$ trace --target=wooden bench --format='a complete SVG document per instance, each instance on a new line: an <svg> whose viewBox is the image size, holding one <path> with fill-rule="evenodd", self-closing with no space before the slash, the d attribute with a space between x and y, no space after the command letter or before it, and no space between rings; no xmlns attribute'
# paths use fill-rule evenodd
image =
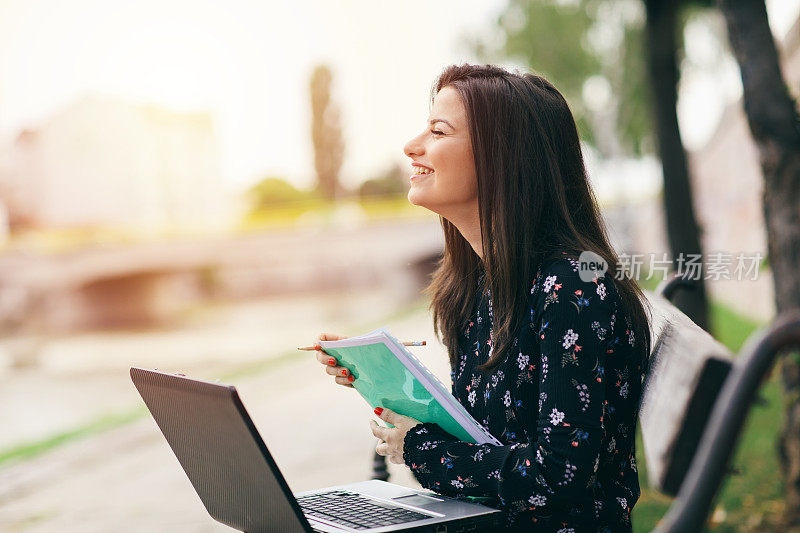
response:
<svg viewBox="0 0 800 533"><path fill-rule="evenodd" d="M661 284L654 293L645 291L652 307L651 328L651 353L648 371L645 377L639 415L649 485L666 494L676 497L655 531L659 533L693 532L702 530L716 494L725 476L730 473L729 464L750 408L757 399L757 392L778 354L787 348L800 346L800 311L782 314L768 327L753 333L737 357L671 304L668 299L681 287L693 285L693 281L674 276Z"/></svg>
<svg viewBox="0 0 800 533"><path fill-rule="evenodd" d="M640 404L639 419L644 445L644 452L650 486L670 496L677 495L699 443L715 401L733 365L733 355L729 350L670 303L669 298L684 281L680 279L668 285L662 284L655 292L645 291L652 310L650 327L651 337L651 351Z"/></svg>

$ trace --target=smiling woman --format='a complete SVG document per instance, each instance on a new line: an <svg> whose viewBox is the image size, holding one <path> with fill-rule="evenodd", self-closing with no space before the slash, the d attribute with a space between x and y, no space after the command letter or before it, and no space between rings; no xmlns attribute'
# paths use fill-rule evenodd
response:
<svg viewBox="0 0 800 533"><path fill-rule="evenodd" d="M462 442L434 423L421 423L385 409L375 414L395 428L371 427L379 442L376 451L396 463L406 463L422 486L447 495L488 497L505 513L507 530L570 531L631 531L630 513L640 494L635 459L635 429L650 340L644 297L636 282L626 275L610 242L586 174L574 119L564 98L547 80L532 74L513 73L491 65L448 66L434 84L431 113L424 130L405 144L405 154L413 161L409 202L440 214L446 246L429 289L435 326L449 352L453 394L469 413L503 443L499 446ZM349 385L352 379L321 352L318 357L340 384ZM580 267L587 255L610 268L587 277Z"/></svg>
<svg viewBox="0 0 800 533"><path fill-rule="evenodd" d="M477 182L466 110L458 92L453 87L444 87L435 96L428 125L421 133L406 144L404 151L413 161L414 174L410 178L411 184L407 197L411 203L431 210L462 227L466 226L478 209ZM472 228L472 240L465 235L471 244L480 242L479 233L475 235L476 228Z"/></svg>

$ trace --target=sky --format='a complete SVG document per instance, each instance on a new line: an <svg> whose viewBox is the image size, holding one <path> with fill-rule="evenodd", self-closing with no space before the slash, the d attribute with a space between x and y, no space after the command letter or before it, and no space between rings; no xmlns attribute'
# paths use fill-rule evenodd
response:
<svg viewBox="0 0 800 533"><path fill-rule="evenodd" d="M31 127L84 92L119 95L135 101L154 102L177 110L210 111L214 117L222 152L222 167L226 181L244 184L268 173L287 177L301 185L309 184L313 173L308 80L315 63L324 62L334 69L334 97L341 109L346 146L343 180L359 181L402 159L405 140L422 129L428 110L427 100L431 82L445 64L473 59L468 53L459 51L459 35L492 20L504 0L406 0L401 4L379 1L294 0L290 2L181 0L139 0L132 2L100 0L26 0L0 3L0 134L14 134L22 127Z"/></svg>
<svg viewBox="0 0 800 533"><path fill-rule="evenodd" d="M464 44L464 36L489 35L491 25L508 0L406 0L402 2L342 0L295 0L291 2L247 0L139 0L132 2L101 0L0 0L0 141L6 142L26 127L34 127L60 108L85 94L111 95L186 111L211 112L219 140L223 179L233 187L242 187L266 175L282 176L301 186L310 186L313 176L308 79L315 64L326 62L334 72L334 98L341 109L345 143L342 181L351 186L380 172L393 161L403 162L403 144L425 126L431 82L446 64L476 60ZM709 73L698 67L683 83L690 90L682 96L679 112L688 132L687 144L701 144L714 128L707 102L719 95L719 83L724 82L726 98L736 98L738 72L734 63L720 66L721 72ZM797 16L800 0L772 0L768 4L773 30L781 34ZM703 28L693 37L700 43L697 64L713 60L713 49L702 55Z"/></svg>

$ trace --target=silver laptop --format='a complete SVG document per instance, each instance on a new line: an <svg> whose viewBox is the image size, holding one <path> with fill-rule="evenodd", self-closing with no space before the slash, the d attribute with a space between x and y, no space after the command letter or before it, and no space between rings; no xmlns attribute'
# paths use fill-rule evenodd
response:
<svg viewBox="0 0 800 533"><path fill-rule="evenodd" d="M490 531L500 524L500 512L492 508L375 480L320 489L293 495L242 403L235 388L224 384L193 379L184 376L133 367L130 371L132 380L210 515L216 520L236 529L250 533L275 532L385 532L402 530L439 532Z"/></svg>

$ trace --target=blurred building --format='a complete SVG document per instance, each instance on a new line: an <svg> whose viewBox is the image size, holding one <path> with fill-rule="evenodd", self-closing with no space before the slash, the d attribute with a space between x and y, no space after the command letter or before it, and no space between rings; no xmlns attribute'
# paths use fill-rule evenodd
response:
<svg viewBox="0 0 800 533"><path fill-rule="evenodd" d="M50 117L37 127L20 133L10 150L9 160L0 188L12 227L59 228L105 225L153 228L211 223L223 213L218 150L211 116L206 113L181 113L150 105L136 104L106 97L87 96L75 101Z"/></svg>
<svg viewBox="0 0 800 533"><path fill-rule="evenodd" d="M695 206L702 229L702 243L705 254L720 252L754 254L759 252L765 257L767 252L767 239L762 205L763 181L757 148L752 138L744 111L743 102L739 100L729 105L723 114L714 135L703 148L690 154ZM774 292L770 271L765 271L755 281L719 280L708 284L714 298L734 307L739 312L765 321L774 315ZM800 21L797 21L779 46L783 73L788 88L797 99L800 85Z"/></svg>

